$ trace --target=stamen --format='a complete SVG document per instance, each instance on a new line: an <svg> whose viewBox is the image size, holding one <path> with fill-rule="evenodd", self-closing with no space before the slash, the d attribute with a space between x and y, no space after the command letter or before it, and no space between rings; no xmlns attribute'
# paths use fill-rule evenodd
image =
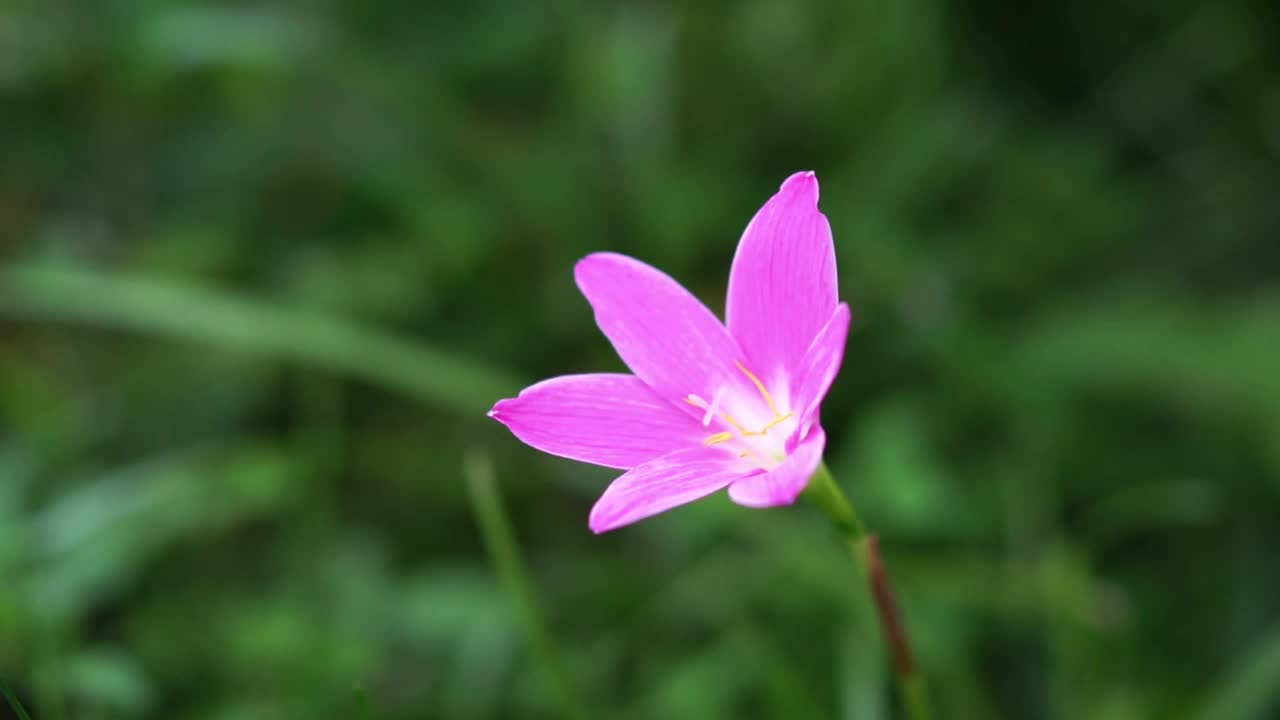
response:
<svg viewBox="0 0 1280 720"><path fill-rule="evenodd" d="M782 415L778 409L772 397L761 381L752 373L739 362L735 362L737 368L746 375L762 395L770 409L777 418Z"/></svg>
<svg viewBox="0 0 1280 720"><path fill-rule="evenodd" d="M745 436L750 434L750 432L745 430L734 418L727 413L721 413L721 418L740 433Z"/></svg>
<svg viewBox="0 0 1280 720"><path fill-rule="evenodd" d="M791 418L794 417L794 413L789 412L772 420L759 431L751 431L744 433L744 436L762 436L767 435L768 431L773 428Z"/></svg>
<svg viewBox="0 0 1280 720"><path fill-rule="evenodd" d="M738 459L749 460L758 468L767 471L771 468L755 454L749 449L739 454Z"/></svg>
<svg viewBox="0 0 1280 720"><path fill-rule="evenodd" d="M761 434L767 433L767 431L793 417L794 417L794 413L789 412L784 415L777 417L762 428Z"/></svg>
<svg viewBox="0 0 1280 720"><path fill-rule="evenodd" d="M686 403L704 412L700 423L705 427L709 427L713 419L718 419L738 433L724 431L715 433L707 437L702 443L707 446L713 446L732 441L737 437L745 438L764 436L772 429L795 417L793 412L781 413L773 398L759 378L740 363L735 363L738 369L745 374L762 396L768 407L773 412L774 418L757 431L748 430L734 418L726 412L721 411L721 403L727 391L726 386L718 388L710 404L697 394L689 394L683 399ZM751 461L760 468L766 470L776 466L772 460L758 457L750 446L738 453L738 458ZM778 462L784 459L785 453L779 453Z"/></svg>

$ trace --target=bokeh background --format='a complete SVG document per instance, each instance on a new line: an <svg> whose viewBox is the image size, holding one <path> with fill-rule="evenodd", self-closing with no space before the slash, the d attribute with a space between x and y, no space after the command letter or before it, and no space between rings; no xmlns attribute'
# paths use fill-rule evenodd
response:
<svg viewBox="0 0 1280 720"><path fill-rule="evenodd" d="M940 718L1280 718L1280 9L1263 0L1037 4L900 0L706 2L4 0L0 10L0 674L38 719L560 718L546 655L530 651L521 601L495 575L469 492L495 480L538 607L572 690L592 718L891 718L898 714L879 636L839 537L807 506L759 513L716 498L600 538L586 531L586 511L614 473L534 453L483 416L494 400L547 375L621 368L571 281L574 260L595 249L626 252L668 270L719 312L730 258L745 222L791 171L816 169L838 246L842 292L856 313L844 370L825 409L832 469L871 526L878 530Z"/></svg>

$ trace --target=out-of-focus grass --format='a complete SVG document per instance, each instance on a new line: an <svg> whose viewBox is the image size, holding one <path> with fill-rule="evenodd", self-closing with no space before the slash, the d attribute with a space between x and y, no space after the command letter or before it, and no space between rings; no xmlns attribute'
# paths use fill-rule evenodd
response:
<svg viewBox="0 0 1280 720"><path fill-rule="evenodd" d="M551 632L546 624L520 554L518 543L511 529L511 523L502 502L491 459L474 451L464 459L463 476L475 517L484 538L487 551L505 593L511 601L540 670L556 701L561 716L570 720L581 720L588 716L578 697L557 650Z"/></svg>
<svg viewBox="0 0 1280 720"><path fill-rule="evenodd" d="M30 717L25 708L12 691L6 682L0 679L0 691L9 707L16 716L21 720L30 720Z"/></svg>
<svg viewBox="0 0 1280 720"><path fill-rule="evenodd" d="M1280 628L1273 627L1252 644L1253 648L1233 667L1224 673L1222 686L1211 698L1200 717L1225 719L1265 717L1276 700L1276 689L1280 684Z"/></svg>
<svg viewBox="0 0 1280 720"><path fill-rule="evenodd" d="M493 398L512 393L523 385L518 381L446 353L337 320L322 313L291 311L265 304L257 304L205 290L138 278L112 277L68 269L15 268L0 272L1 312L30 320L80 323L99 327L137 331L159 336L200 342L216 349L257 354L350 375L460 414L481 413L492 404Z"/></svg>

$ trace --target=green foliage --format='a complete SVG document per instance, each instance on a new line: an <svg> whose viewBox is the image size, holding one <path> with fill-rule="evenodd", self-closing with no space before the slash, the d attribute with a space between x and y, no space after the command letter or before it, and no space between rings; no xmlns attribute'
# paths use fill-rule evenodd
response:
<svg viewBox="0 0 1280 720"><path fill-rule="evenodd" d="M559 718L546 657L557 656L589 718L891 718L897 713L877 632L839 538L808 508L753 512L714 498L601 538L587 532L587 510L612 473L535 454L483 416L493 401L542 376L621 368L571 283L572 262L593 249L627 252L666 269L718 309L734 244L750 215L790 171L816 169L840 254L841 285L856 314L844 371L824 409L831 469L883 545L940 718L1266 718L1280 713L1280 573L1280 214L1280 24L1264 2L1005 5L930 0L776 3L407 2L204 3L185 0L10 0L0 4L0 652L0 678L36 718ZM463 453L492 458L510 524L520 554L532 598L505 595L468 504ZM544 622L556 648L527 642Z"/></svg>

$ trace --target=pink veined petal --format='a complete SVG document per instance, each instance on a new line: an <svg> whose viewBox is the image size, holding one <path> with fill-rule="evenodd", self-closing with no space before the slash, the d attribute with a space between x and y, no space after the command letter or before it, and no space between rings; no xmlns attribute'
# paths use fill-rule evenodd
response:
<svg viewBox="0 0 1280 720"><path fill-rule="evenodd" d="M606 490L591 510L588 524L594 533L603 533L707 496L746 476L749 472L728 453L721 449L709 447L693 447L673 452L644 464L617 478Z"/></svg>
<svg viewBox="0 0 1280 720"><path fill-rule="evenodd" d="M848 304L840 303L814 339L795 370L795 380L798 384L794 404L800 420L800 427L804 428L818 409L840 369L846 345L851 316Z"/></svg>
<svg viewBox="0 0 1280 720"><path fill-rule="evenodd" d="M821 462L825 445L825 434L821 427L814 425L806 436L796 445L780 466L771 471L751 476L735 481L729 488L729 496L734 502L747 507L762 508L793 504L798 497Z"/></svg>
<svg viewBox="0 0 1280 720"><path fill-rule="evenodd" d="M834 246L829 223L817 207L819 188L814 172L800 172L789 177L774 196L757 212L743 233L732 264L726 304L726 321L729 329L766 383L778 380L788 369L796 367L815 335L830 316L838 301L837 271Z"/></svg>
<svg viewBox="0 0 1280 720"><path fill-rule="evenodd" d="M623 374L582 374L552 378L526 388L515 398L500 400L488 415L506 425L520 440L537 449L554 455L613 468L630 469L680 448L700 443L708 432L694 420L657 395L639 377Z"/></svg>
<svg viewBox="0 0 1280 720"><path fill-rule="evenodd" d="M713 313L677 282L662 272L633 258L613 253L595 253L581 260L575 268L575 280L594 310L597 323L628 367L660 395L690 413L700 416L704 412L683 402L692 393L709 402L722 387L745 397L756 397L756 391L735 364L746 359L737 343Z"/></svg>

